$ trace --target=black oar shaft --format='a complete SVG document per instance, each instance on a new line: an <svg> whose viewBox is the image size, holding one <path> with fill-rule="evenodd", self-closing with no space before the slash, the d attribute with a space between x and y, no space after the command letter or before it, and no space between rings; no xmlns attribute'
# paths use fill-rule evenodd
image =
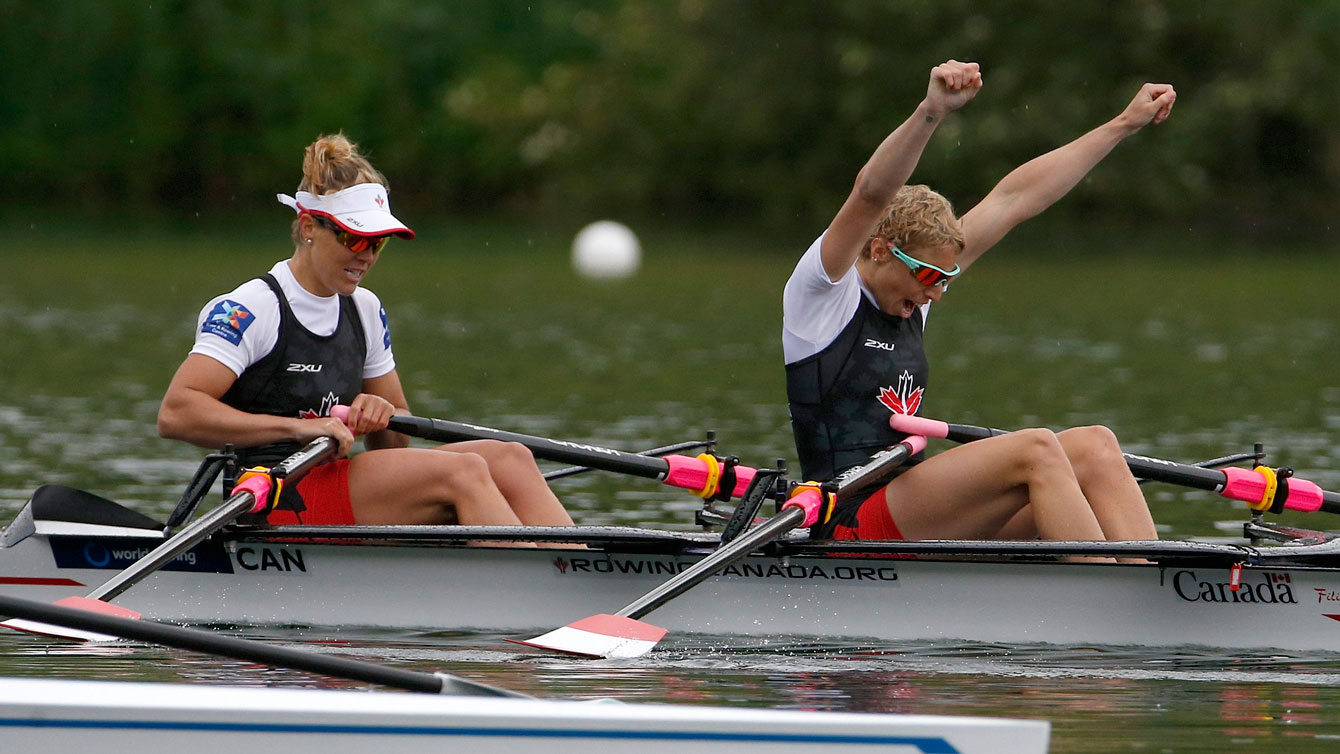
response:
<svg viewBox="0 0 1340 754"><path fill-rule="evenodd" d="M1163 482L1224 494L1230 482L1229 474L1222 470L1123 453L1123 457L1134 476L1154 481ZM969 442L1007 433L1003 430L959 424L946 423L947 430L944 436L948 439L959 442ZM1319 507L1299 510L1319 510L1331 513L1340 513L1340 493L1319 489L1307 482L1320 493ZM1300 479L1296 484L1304 484Z"/></svg>
<svg viewBox="0 0 1340 754"><path fill-rule="evenodd" d="M843 501L869 493L889 482L894 472L904 464L910 456L919 451L904 443L899 443L877 453L864 465L850 469L837 478L837 499ZM918 443L918 447L924 447L924 440Z"/></svg>
<svg viewBox="0 0 1340 754"><path fill-rule="evenodd" d="M226 524L252 509L255 503L255 495L247 490L232 496L221 506L198 518L131 565L88 593L87 598L110 601Z"/></svg>
<svg viewBox="0 0 1340 754"><path fill-rule="evenodd" d="M494 696L524 696L512 692L440 674L433 674L387 667L346 658L318 654L220 635L207 631L123 618L0 595L0 613L11 616L193 651L281 667L286 667L329 676L351 679L423 693L466 693Z"/></svg>
<svg viewBox="0 0 1340 754"><path fill-rule="evenodd" d="M586 444L546 438L439 419L408 416L395 416L390 421L387 429L417 438L446 443L486 439L518 443L529 448L536 457L544 460L581 465L658 480L664 478L669 469L667 460Z"/></svg>
<svg viewBox="0 0 1340 754"><path fill-rule="evenodd" d="M1225 472L1215 469L1211 469L1141 456L1123 452L1123 457L1134 476L1167 483L1215 492L1221 491L1227 480Z"/></svg>
<svg viewBox="0 0 1340 754"><path fill-rule="evenodd" d="M200 541L241 515L251 510L255 503L255 495L247 490L233 495L222 505L197 519L179 531L143 557L90 592L88 598L110 601ZM323 437L313 442L272 469L271 473L276 477L298 479L310 469L323 461L339 447L333 438Z"/></svg>
<svg viewBox="0 0 1340 754"><path fill-rule="evenodd" d="M805 524L807 513L800 507L788 506L772 517L722 546L695 564L614 614L637 619L655 609L746 556L752 551ZM854 488L867 488L872 477L878 477L903 464L907 458L924 446L924 438L911 438L876 455L869 463L840 479L836 493L838 499L846 499Z"/></svg>
<svg viewBox="0 0 1340 754"><path fill-rule="evenodd" d="M804 523L806 515L801 508L789 507L715 551L695 564L617 612L616 615L637 619L652 611L728 566L749 555L755 548L773 540Z"/></svg>
<svg viewBox="0 0 1340 754"><path fill-rule="evenodd" d="M636 455L647 457L660 457L675 453L713 447L714 439L687 441L636 452ZM546 481L550 481L591 471L594 467L583 465L576 465L544 473L543 476Z"/></svg>

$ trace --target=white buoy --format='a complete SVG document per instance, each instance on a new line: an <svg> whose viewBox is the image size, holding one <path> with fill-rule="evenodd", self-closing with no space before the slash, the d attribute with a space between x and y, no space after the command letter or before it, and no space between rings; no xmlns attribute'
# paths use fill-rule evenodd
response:
<svg viewBox="0 0 1340 754"><path fill-rule="evenodd" d="M572 249L572 261L575 269L580 275L590 278L625 278L634 274L640 266L641 250L637 237L627 226L614 221L602 220L587 225L575 236Z"/></svg>

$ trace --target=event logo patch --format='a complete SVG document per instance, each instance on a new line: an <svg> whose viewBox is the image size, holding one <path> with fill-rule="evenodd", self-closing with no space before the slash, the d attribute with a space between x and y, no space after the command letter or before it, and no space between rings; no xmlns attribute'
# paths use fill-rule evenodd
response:
<svg viewBox="0 0 1340 754"><path fill-rule="evenodd" d="M383 306L380 310L380 318L383 328L384 335L383 342L384 349L390 350L391 346L391 336L389 330L389 323L386 311Z"/></svg>
<svg viewBox="0 0 1340 754"><path fill-rule="evenodd" d="M898 378L898 383L896 387L892 386L881 387L877 396L878 401L893 413L903 415L915 415L919 407L923 393L923 388L914 386L914 376L906 370Z"/></svg>
<svg viewBox="0 0 1340 754"><path fill-rule="evenodd" d="M153 549L155 542L152 538L110 537L92 537L57 535L50 538L52 554L58 568L123 570L142 558ZM207 540L180 554L163 566L159 570L211 573L233 573L231 562L221 543L214 540Z"/></svg>
<svg viewBox="0 0 1340 754"><path fill-rule="evenodd" d="M255 318L242 304L226 299L219 302L210 312L202 326L201 332L216 335L234 345L238 345L245 331L254 322Z"/></svg>

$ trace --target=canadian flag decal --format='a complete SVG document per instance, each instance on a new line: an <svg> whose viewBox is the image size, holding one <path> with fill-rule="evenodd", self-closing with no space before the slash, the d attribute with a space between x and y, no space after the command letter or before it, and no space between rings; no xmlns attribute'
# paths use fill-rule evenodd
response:
<svg viewBox="0 0 1340 754"><path fill-rule="evenodd" d="M910 372L904 371L898 378L896 387L891 386L881 387L877 397L880 403L896 414L909 415L915 415L919 407L923 393L923 388L913 386L914 378Z"/></svg>

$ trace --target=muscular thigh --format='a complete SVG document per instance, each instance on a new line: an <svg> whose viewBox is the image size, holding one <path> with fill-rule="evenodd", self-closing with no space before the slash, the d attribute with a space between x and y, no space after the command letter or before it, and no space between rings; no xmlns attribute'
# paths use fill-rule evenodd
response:
<svg viewBox="0 0 1340 754"><path fill-rule="evenodd" d="M1027 486L1020 479L1016 446L1007 435L955 447L932 457L901 475L886 487L886 498L893 519L907 539L965 538L972 539L998 538L1028 502Z"/></svg>
<svg viewBox="0 0 1340 754"><path fill-rule="evenodd" d="M349 483L350 499L356 521L361 524L392 522L401 523L441 523L442 502L437 481L441 473L440 464L447 460L435 449L397 448L369 451L353 456L350 463Z"/></svg>

